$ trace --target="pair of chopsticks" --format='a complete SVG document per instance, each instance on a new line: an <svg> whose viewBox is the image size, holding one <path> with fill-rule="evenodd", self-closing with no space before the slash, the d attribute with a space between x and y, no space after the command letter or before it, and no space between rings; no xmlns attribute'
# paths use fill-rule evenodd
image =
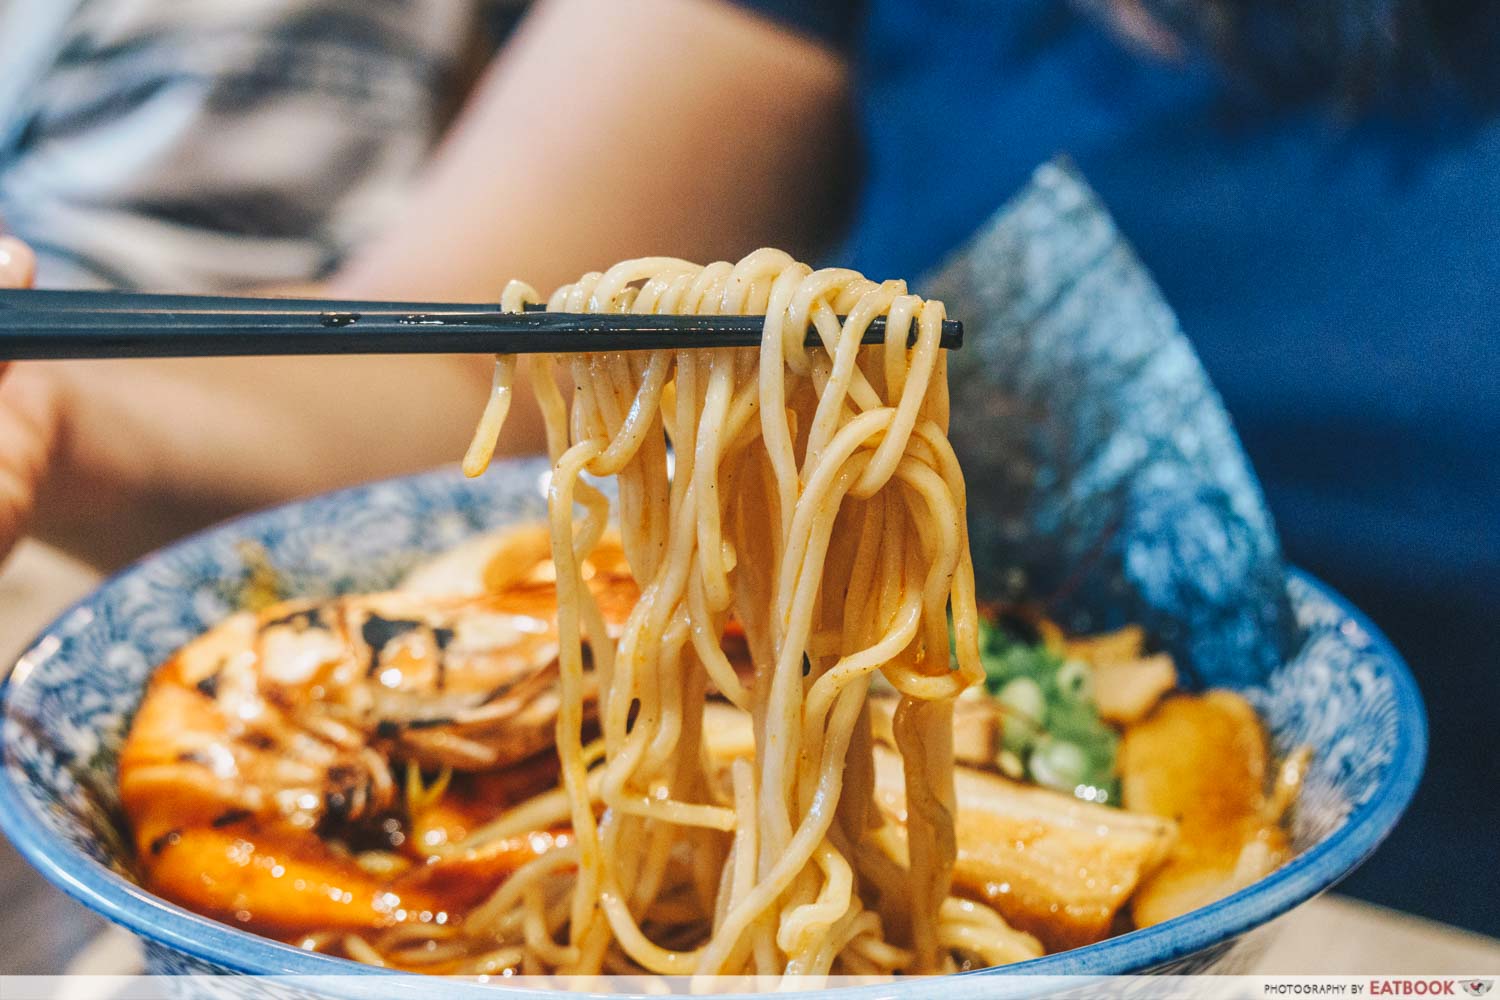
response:
<svg viewBox="0 0 1500 1000"><path fill-rule="evenodd" d="M0 291L0 361L29 360L286 355L391 354L520 354L752 346L761 343L762 316L676 316L552 313L536 310L512 314L460 304L220 297L82 291ZM962 345L963 325L952 320L944 322L940 343L949 350ZM881 343L885 337L884 321L878 318L868 328L863 343ZM808 346L821 343L809 329Z"/></svg>

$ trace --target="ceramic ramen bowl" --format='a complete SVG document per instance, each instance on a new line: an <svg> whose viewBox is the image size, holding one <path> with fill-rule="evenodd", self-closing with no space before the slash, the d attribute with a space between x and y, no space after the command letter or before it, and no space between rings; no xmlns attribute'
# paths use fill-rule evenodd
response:
<svg viewBox="0 0 1500 1000"><path fill-rule="evenodd" d="M150 674L171 652L234 610L249 573L247 560L268 559L292 593L313 597L388 587L417 562L474 535L543 514L544 463L523 461L499 464L479 482L445 471L372 484L244 517L165 548L109 580L46 628L14 667L0 701L0 825L21 853L64 892L143 938L150 971L290 975L380 974L380 970L300 950L214 922L151 895L135 884L115 788L117 753ZM1298 652L1261 687L1246 690L1267 721L1278 751L1311 744L1315 756L1293 819L1296 858L1265 879L1223 900L1163 924L1000 970L1000 974L1109 975L1137 972L1225 972L1245 970L1263 947L1267 923L1338 882L1364 860L1394 826L1417 786L1425 751L1425 718L1416 686L1400 657L1378 630L1338 595L1307 575L1292 572L1286 585L1301 633ZM967 994L975 984L962 976L911 987L914 995Z"/></svg>

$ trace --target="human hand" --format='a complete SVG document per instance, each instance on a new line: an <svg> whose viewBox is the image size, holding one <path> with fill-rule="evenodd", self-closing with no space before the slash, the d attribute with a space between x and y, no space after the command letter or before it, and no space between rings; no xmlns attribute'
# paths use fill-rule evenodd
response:
<svg viewBox="0 0 1500 1000"><path fill-rule="evenodd" d="M25 368L9 371L10 365L0 364L0 558L6 555L24 533L33 509L37 489L47 468L56 438L56 408L45 378ZM31 286L35 273L35 256L26 245L13 237L0 235L0 288L25 288Z"/></svg>
<svg viewBox="0 0 1500 1000"><path fill-rule="evenodd" d="M0 288L22 288L29 287L34 276L35 266L35 258L28 246L13 237L0 235Z"/></svg>

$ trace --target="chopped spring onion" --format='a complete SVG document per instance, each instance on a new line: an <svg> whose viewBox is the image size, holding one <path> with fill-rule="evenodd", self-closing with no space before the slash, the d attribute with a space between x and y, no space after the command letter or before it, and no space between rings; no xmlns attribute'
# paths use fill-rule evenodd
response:
<svg viewBox="0 0 1500 1000"><path fill-rule="evenodd" d="M1025 776L1038 784L1097 802L1119 803L1115 760L1118 738L1116 731L1101 719L1093 697L1093 668L1081 661L1066 659L1042 643L1031 643L1015 638L997 623L981 620L981 654L986 672L986 685L1003 709L1002 757L1022 762Z"/></svg>

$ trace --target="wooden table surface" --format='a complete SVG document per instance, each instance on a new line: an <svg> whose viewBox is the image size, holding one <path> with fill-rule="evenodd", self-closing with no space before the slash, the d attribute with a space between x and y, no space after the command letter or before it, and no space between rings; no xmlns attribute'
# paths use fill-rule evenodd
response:
<svg viewBox="0 0 1500 1000"><path fill-rule="evenodd" d="M1260 971L1267 974L1338 975L1401 974L1500 975L1500 941L1334 894L1315 900L1286 916ZM19 858L7 842L0 842L0 924L0 975L51 975L66 971L129 972L139 955L132 938L56 891ZM63 608L89 590L98 580L97 574L47 548L24 542L0 574L0 663L8 667L30 637Z"/></svg>

